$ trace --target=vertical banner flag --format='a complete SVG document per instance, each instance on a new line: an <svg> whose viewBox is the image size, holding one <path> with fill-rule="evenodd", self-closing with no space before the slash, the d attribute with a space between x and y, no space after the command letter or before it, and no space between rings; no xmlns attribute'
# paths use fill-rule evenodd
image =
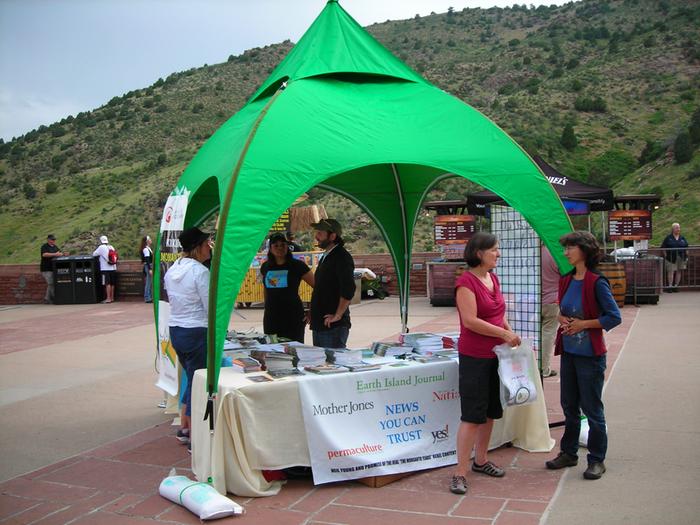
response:
<svg viewBox="0 0 700 525"><path fill-rule="evenodd" d="M456 436L460 415L457 362L451 360L445 363L407 364L359 374L350 373L321 376L307 376L298 383L312 469L315 484L406 472L449 465L456 463Z"/></svg>
<svg viewBox="0 0 700 525"><path fill-rule="evenodd" d="M183 187L175 189L169 197L165 205L161 225L160 268L160 299L158 307L159 372L157 386L171 395L176 396L178 391L178 365L175 351L170 341L168 324L169 318L169 305L167 293L164 287L164 276L168 269L179 257L181 246L179 242L179 236L183 229L190 191Z"/></svg>
<svg viewBox="0 0 700 525"><path fill-rule="evenodd" d="M498 238L501 255L495 271L499 278L502 292L506 302L508 320L516 333L533 341L535 348L539 351L541 339L541 309L540 276L541 271L540 256L540 239L520 213L512 208L504 206L491 205L491 232Z"/></svg>

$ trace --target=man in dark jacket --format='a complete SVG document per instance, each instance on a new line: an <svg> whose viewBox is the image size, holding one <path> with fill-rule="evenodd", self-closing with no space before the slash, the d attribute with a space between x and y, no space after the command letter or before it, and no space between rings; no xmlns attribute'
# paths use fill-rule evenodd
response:
<svg viewBox="0 0 700 525"><path fill-rule="evenodd" d="M312 225L315 230L315 238L319 246L325 251L315 273L315 283L311 299L310 321L314 345L327 348L345 348L351 326L349 305L355 293L354 264L352 257L343 246L342 226L334 219L324 219Z"/></svg>
<svg viewBox="0 0 700 525"><path fill-rule="evenodd" d="M664 250L665 264L668 280L668 285L667 292L678 292L678 287L681 282L683 270L687 268L687 252L688 242L680 233L680 223L673 223L671 233L665 237L661 245Z"/></svg>
<svg viewBox="0 0 700 525"><path fill-rule="evenodd" d="M53 304L54 300L54 288L53 267L52 262L53 258L68 255L68 252L61 252L56 243L56 237L52 234L47 235L47 242L41 246L40 250L41 254L40 271L47 284L47 288L45 294L44 303L49 304Z"/></svg>

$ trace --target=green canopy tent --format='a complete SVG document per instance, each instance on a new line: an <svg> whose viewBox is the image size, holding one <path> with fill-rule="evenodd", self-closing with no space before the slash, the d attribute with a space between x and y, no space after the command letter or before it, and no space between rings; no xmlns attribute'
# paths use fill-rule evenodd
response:
<svg viewBox="0 0 700 525"><path fill-rule="evenodd" d="M190 191L184 227L196 226L219 209L219 226L211 265L207 386L210 395L216 392L223 345L237 292L252 259L273 222L304 192L316 186L341 194L360 206L380 228L395 265L400 294L402 328L406 326L408 312L409 278L413 232L422 201L429 190L446 177L463 176L498 194L530 223L547 246L554 248L560 235L571 230L571 224L557 195L532 159L509 136L479 112L424 80L374 39L334 1L330 0L303 37L240 111L220 127L201 148L179 180L175 192ZM564 269L568 263L559 255L558 262Z"/></svg>

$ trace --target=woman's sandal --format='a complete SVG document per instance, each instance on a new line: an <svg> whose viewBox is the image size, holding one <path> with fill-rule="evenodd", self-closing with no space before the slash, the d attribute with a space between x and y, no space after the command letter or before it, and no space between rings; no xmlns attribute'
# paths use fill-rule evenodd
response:
<svg viewBox="0 0 700 525"><path fill-rule="evenodd" d="M492 477L502 477L505 475L505 471L488 460L484 465L477 465L475 461L472 465L472 471L479 473L485 474Z"/></svg>

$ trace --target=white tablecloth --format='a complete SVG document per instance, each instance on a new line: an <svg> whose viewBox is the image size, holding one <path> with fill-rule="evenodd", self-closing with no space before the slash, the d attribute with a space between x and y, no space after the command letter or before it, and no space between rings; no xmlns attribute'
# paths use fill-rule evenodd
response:
<svg viewBox="0 0 700 525"><path fill-rule="evenodd" d="M215 427L213 435L209 430L209 422L203 420L207 397L206 388L206 370L196 371L192 392L192 470L199 481L211 480L215 488L222 493L230 493L244 497L270 496L279 493L281 482L266 482L260 470L276 470L297 465L311 466L297 383L300 376L262 383L253 383L242 373L231 368L221 368L219 387L215 409ZM495 422L489 448L496 448L508 442L519 448L533 452L548 452L554 447L554 441L550 435L542 388L538 381L538 400L533 404L505 409L503 418ZM441 366L458 366L454 360Z"/></svg>

